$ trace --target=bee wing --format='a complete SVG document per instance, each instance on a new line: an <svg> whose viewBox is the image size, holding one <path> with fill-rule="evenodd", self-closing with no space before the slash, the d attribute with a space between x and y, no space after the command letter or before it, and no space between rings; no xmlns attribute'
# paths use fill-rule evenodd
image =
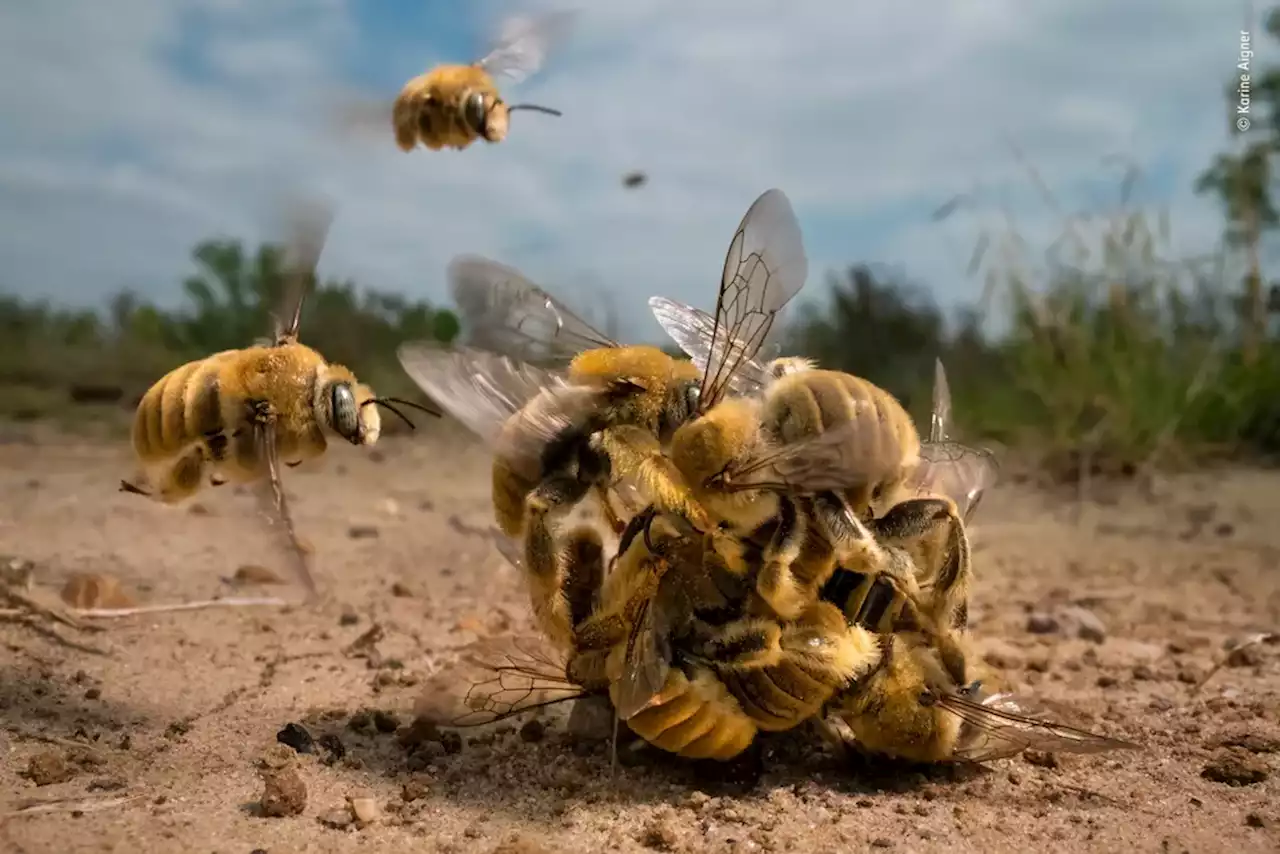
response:
<svg viewBox="0 0 1280 854"><path fill-rule="evenodd" d="M295 201L290 205L289 218L290 235L286 242L283 263L283 293L281 304L283 311L275 317L275 327L272 343L277 347L298 341L301 316L306 297L313 285L318 261L324 247L334 216L332 207L317 199ZM289 317L287 324L282 322L281 317Z"/></svg>
<svg viewBox="0 0 1280 854"><path fill-rule="evenodd" d="M951 396L942 360L938 358L935 362L935 382L933 391L929 443L939 443L945 441L949 434L951 418Z"/></svg>
<svg viewBox="0 0 1280 854"><path fill-rule="evenodd" d="M466 255L455 257L449 264L447 274L452 294L468 329L468 345L536 364L563 363L584 350L602 347L614 347L618 345L540 287L513 268L479 256Z"/></svg>
<svg viewBox="0 0 1280 854"><path fill-rule="evenodd" d="M655 317L666 332L706 376L708 364L712 361L716 324L715 318L700 309L663 297L656 296L649 298L649 305ZM728 388L738 395L758 394L769 379L765 363L755 358L744 358L728 380ZM715 345L717 352L729 347L746 348L739 341L731 344L722 341ZM714 358L722 361L727 357L722 353ZM768 348L772 354L776 347Z"/></svg>
<svg viewBox="0 0 1280 854"><path fill-rule="evenodd" d="M532 710L583 697L590 693L567 679L564 660L539 638L504 639L500 647L492 641L477 642L464 651L453 664L431 678L414 709L419 716L434 723L459 727L478 726L495 722Z"/></svg>
<svg viewBox="0 0 1280 854"><path fill-rule="evenodd" d="M639 613L627 641L624 672L617 685L616 711L620 720L629 720L649 706L664 687L669 670L670 655L665 634L661 631L650 600L645 600L641 605Z"/></svg>
<svg viewBox="0 0 1280 854"><path fill-rule="evenodd" d="M953 758L979 762L1009 757L1028 749L1081 754L1093 754L1122 749L1141 749L1140 745L1090 732L1028 715L1025 708L1008 694L993 694L979 702L954 694L947 694L938 701L941 707L961 718L963 722L960 738L953 753Z"/></svg>
<svg viewBox="0 0 1280 854"><path fill-rule="evenodd" d="M709 347L709 355L700 391L700 408L704 411L721 399L737 371L759 353L770 333L777 313L801 290L807 276L808 264L798 223L789 201L782 191L773 188L760 196L748 210L735 233L726 256Z"/></svg>
<svg viewBox="0 0 1280 854"><path fill-rule="evenodd" d="M576 14L572 11L557 11L534 17L512 17L503 22L491 51L477 63L482 68L491 75L507 77L512 83L518 83L540 70L550 52L558 47L568 35Z"/></svg>
<svg viewBox="0 0 1280 854"><path fill-rule="evenodd" d="M908 479L907 487L915 490L917 494L931 494L944 496L954 501L961 518L966 522L971 517L985 493L997 480L999 468L995 457L989 450L975 448L951 441L936 442L921 445L920 461Z"/></svg>
<svg viewBox="0 0 1280 854"><path fill-rule="evenodd" d="M469 347L449 348L434 342L409 342L397 348L397 357L409 377L441 407L491 446L497 443L502 426L540 393L551 390L586 392L570 385L555 373L490 352ZM548 432L558 425L549 425Z"/></svg>
<svg viewBox="0 0 1280 854"><path fill-rule="evenodd" d="M852 489L880 480L892 473L890 467L895 461L880 453L874 443L858 440L860 435L872 435L879 425L875 408L865 401L858 401L849 420L814 436L769 447L747 458L730 470L726 488L732 491L763 489L801 494Z"/></svg>

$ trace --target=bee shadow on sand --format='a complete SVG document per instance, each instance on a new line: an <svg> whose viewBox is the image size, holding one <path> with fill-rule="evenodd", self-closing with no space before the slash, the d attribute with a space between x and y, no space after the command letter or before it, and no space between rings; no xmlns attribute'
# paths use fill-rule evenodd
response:
<svg viewBox="0 0 1280 854"><path fill-rule="evenodd" d="M429 800L442 799L463 807L555 822L577 805L607 803L623 805L669 803L697 795L747 800L767 798L771 791L819 786L843 795L899 794L972 779L985 770L968 766L919 766L837 757L807 728L786 733L762 734L744 754L728 762L687 760L653 747L620 728L615 752L611 732L576 733L556 714L472 728L437 727L419 722L398 726L359 715L344 719L337 714L300 720L306 731L304 753L313 754L322 764L365 773L406 785L417 779L427 782ZM282 742L298 734L281 732Z"/></svg>

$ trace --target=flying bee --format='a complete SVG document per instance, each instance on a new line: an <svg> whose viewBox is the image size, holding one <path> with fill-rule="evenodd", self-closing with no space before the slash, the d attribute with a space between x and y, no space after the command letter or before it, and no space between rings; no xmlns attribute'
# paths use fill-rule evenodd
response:
<svg viewBox="0 0 1280 854"><path fill-rule="evenodd" d="M493 496L496 521L506 536L523 538L534 606L545 631L565 645L573 633L559 599L563 579L556 553L558 544L548 516L577 504L593 489L599 497L620 480L633 483L650 502L706 531L712 524L664 452L677 427L713 407L729 393L736 371L751 367L778 310L798 292L808 272L800 232L789 202L781 191L769 190L754 202L739 224L726 255L713 333L720 346L701 374L690 362L674 359L655 347L618 345L513 269L476 257L457 258L449 267L451 288L469 330L469 346L451 350L418 344L402 346L397 353L406 372L436 401L494 447ZM616 533L626 524L615 516L609 520ZM551 368L568 362L563 374Z"/></svg>
<svg viewBox="0 0 1280 854"><path fill-rule="evenodd" d="M137 407L132 428L132 444L145 486L122 480L120 491L143 495L171 505L195 494L207 481L214 487L229 482L270 484L272 510L282 524L296 559L295 568L311 595L317 592L306 559L307 548L298 541L280 477L281 462L291 467L324 454L331 434L359 446L373 445L380 436L381 420L376 406L384 406L413 426L394 404L416 407L436 416L440 413L397 398L379 398L346 367L327 362L320 353L298 341L298 334L305 293L324 244L331 218L327 211L311 210L297 220L285 284L286 303L293 302L288 325L279 323L270 343L216 353L173 369L148 389Z"/></svg>
<svg viewBox="0 0 1280 854"><path fill-rule="evenodd" d="M447 147L463 150L479 139L495 144L507 137L510 112L526 109L560 117L559 110L533 104L507 104L499 93L495 78L504 77L512 84L521 82L541 69L549 52L567 32L574 13L554 12L533 19L513 18L505 22L495 47L483 58L469 65L440 65L408 81L394 102L392 120L397 145L406 153L419 144L433 151Z"/></svg>

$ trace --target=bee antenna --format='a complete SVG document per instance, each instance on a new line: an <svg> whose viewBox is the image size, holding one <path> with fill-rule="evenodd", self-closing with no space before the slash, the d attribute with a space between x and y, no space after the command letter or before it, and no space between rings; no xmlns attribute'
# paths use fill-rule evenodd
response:
<svg viewBox="0 0 1280 854"><path fill-rule="evenodd" d="M508 112L520 110L532 110L559 117L563 114L555 109L533 104L516 104L508 106Z"/></svg>
<svg viewBox="0 0 1280 854"><path fill-rule="evenodd" d="M439 413L432 409L414 402L398 398L391 397L389 398L375 398L365 401L361 406L374 405L379 405L387 409L396 415L412 429L417 429L412 421L392 404L398 404L416 409L439 417Z"/></svg>

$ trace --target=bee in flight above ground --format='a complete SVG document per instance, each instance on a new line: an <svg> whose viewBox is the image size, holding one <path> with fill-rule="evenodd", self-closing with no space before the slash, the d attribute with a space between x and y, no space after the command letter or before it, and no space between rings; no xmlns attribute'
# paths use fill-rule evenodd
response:
<svg viewBox="0 0 1280 854"><path fill-rule="evenodd" d="M549 635L566 644L573 633L559 605L563 580L556 558L557 540L548 516L577 504L593 488L600 494L621 481L634 483L646 499L663 511L679 514L703 531L713 527L664 453L675 430L727 396L737 371L751 365L778 310L798 292L808 272L800 232L789 202L781 191L769 190L753 203L738 226L725 260L717 316L712 320L720 340L735 343L718 349L699 378L696 367L650 346L619 346L516 271L482 258L459 258L450 267L452 290L469 331L470 347L450 351L430 345L403 345L399 351L400 364L431 398L494 445L493 496L496 518L505 535L523 539L535 610ZM619 532L621 519L610 520Z"/></svg>
<svg viewBox="0 0 1280 854"><path fill-rule="evenodd" d="M303 305L332 218L327 210L310 209L297 222L298 232L287 248L294 257L287 265L285 297L287 325L279 325L270 343L220 352L175 368L155 383L144 395L135 413L131 442L142 473L142 484L122 480L120 490L172 504L191 496L207 481L214 487L228 482L268 484L270 488L269 504L276 519L283 524L299 576L312 597L316 591L304 547L297 538L280 477L280 462L292 467L325 453L328 433L356 445L372 445L379 439L381 424L376 406L384 406L413 426L394 406L401 403L439 416L438 412L398 398L378 398L344 366L328 363L320 353L297 340Z"/></svg>
<svg viewBox="0 0 1280 854"><path fill-rule="evenodd" d="M566 36L575 13L561 11L530 19L514 18L503 23L497 43L485 57L469 65L440 65L408 81L394 102L392 120L397 145L407 153L420 143L431 151L448 147L463 150L479 138L495 144L505 139L509 128L509 113L527 109L559 117L560 111L533 104L507 104L499 93L495 78L504 77L511 83L519 83L541 69L550 51Z"/></svg>

